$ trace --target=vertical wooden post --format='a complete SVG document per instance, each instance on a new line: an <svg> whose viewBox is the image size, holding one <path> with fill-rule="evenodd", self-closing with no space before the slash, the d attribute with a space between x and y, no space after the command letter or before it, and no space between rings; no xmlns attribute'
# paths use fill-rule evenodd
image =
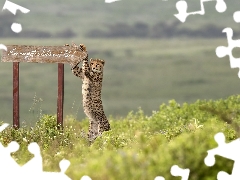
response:
<svg viewBox="0 0 240 180"><path fill-rule="evenodd" d="M16 129L20 128L19 127L19 62L13 62L13 127Z"/></svg>
<svg viewBox="0 0 240 180"><path fill-rule="evenodd" d="M63 128L63 111L64 95L64 64L60 63L58 65L58 90L57 107L57 122L58 128Z"/></svg>

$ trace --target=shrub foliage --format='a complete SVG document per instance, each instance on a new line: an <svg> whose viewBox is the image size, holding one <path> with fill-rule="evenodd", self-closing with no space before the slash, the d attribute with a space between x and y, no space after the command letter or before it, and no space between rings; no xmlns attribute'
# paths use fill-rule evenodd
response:
<svg viewBox="0 0 240 180"><path fill-rule="evenodd" d="M181 105L174 100L170 100L168 104L162 104L158 111L152 112L152 116L146 116L141 108L136 112L130 112L126 117L118 119L110 118L112 130L97 138L93 144L89 144L86 138L86 131L88 127L88 123L87 119L78 121L71 117L66 117L63 130L59 130L56 124L56 116L45 115L36 123L35 127L21 127L18 131L13 128L8 128L0 133L0 140L5 147L9 142L16 140L20 145L20 150L12 155L18 163L24 164L32 157L27 150L27 145L31 142L37 142L40 146L42 152L44 169L48 171L59 171L58 162L64 158L70 160L71 164L66 174L73 179L77 179L86 174L95 179L101 180L124 179L134 179L138 180L153 179L157 176L163 176L167 179L180 179L175 177L171 176L170 171L171 166L176 164L183 168L190 168L190 179L198 179L205 180L216 179L218 172L222 170L231 174L233 161L225 159L221 157L216 157L216 164L212 167L207 167L204 163L204 159L207 154L207 150L214 148L218 145L214 140L214 135L219 132L225 133L227 143L228 142L237 138L239 134L240 96L231 96L230 98L213 101L199 100L192 104L185 103Z"/></svg>

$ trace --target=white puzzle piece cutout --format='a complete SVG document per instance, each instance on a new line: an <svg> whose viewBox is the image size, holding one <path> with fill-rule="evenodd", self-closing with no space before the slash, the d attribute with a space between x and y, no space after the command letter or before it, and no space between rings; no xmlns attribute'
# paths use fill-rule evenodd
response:
<svg viewBox="0 0 240 180"><path fill-rule="evenodd" d="M171 168L171 174L174 176L178 176L182 177L182 180L188 180L190 172L190 170L188 169L183 169L176 165L173 165Z"/></svg>
<svg viewBox="0 0 240 180"><path fill-rule="evenodd" d="M62 180L71 180L65 173L69 166L70 166L70 162L69 161L64 159L60 161L59 165L60 169L60 172L44 172L43 169L42 162L42 158L40 150L40 148L37 143L33 142L28 145L28 151L35 156L27 162L27 163L22 166L21 166L12 158L11 153L15 152L19 149L19 145L17 142L13 141L9 143L7 147L4 147L0 142L0 179L7 180L23 180L21 179L28 180L55 180L53 179ZM6 123L1 126L0 127L0 132L2 132L9 124ZM91 180L91 178L90 177L85 175L79 180Z"/></svg>
<svg viewBox="0 0 240 180"><path fill-rule="evenodd" d="M234 58L232 54L232 50L237 47L240 47L240 39L236 40L234 40L232 39L233 35L233 30L230 28L228 27L224 29L223 30L222 32L226 33L228 43L228 47L222 46L217 47L216 50L216 55L220 58L224 57L228 55L229 57L230 63L230 67L233 68L240 68L240 58ZM239 70L238 76L240 79L240 72Z"/></svg>
<svg viewBox="0 0 240 180"><path fill-rule="evenodd" d="M188 180L190 172L190 169L183 169L178 166L178 165L174 165L172 166L170 171L172 176L179 176L183 178L180 180ZM165 180L165 178L161 176L156 176L154 180Z"/></svg>
<svg viewBox="0 0 240 180"><path fill-rule="evenodd" d="M165 178L161 176L158 176L153 179L155 180L165 180Z"/></svg>
<svg viewBox="0 0 240 180"><path fill-rule="evenodd" d="M105 3L111 3L116 2L121 0L105 0Z"/></svg>
<svg viewBox="0 0 240 180"><path fill-rule="evenodd" d="M31 159L25 164L21 167L22 171L27 172L32 172L36 174L37 173L41 173L43 171L42 164L42 159L40 149L37 143L33 142L28 145L28 151L35 156Z"/></svg>
<svg viewBox="0 0 240 180"><path fill-rule="evenodd" d="M22 13L26 13L30 12L30 10L19 5L11 2L7 0L6 0L2 10L9 10L12 14L16 15L17 11L18 10L22 12ZM12 31L16 33L20 33L22 31L22 27L21 24L17 23L14 22L11 26Z"/></svg>
<svg viewBox="0 0 240 180"><path fill-rule="evenodd" d="M9 126L9 124L7 123L5 123L1 125L0 128L0 132L1 132ZM0 48L1 50L1 46L2 44L0 44ZM7 46L5 46L5 47L6 47ZM3 46L4 46L4 45L3 45Z"/></svg>
<svg viewBox="0 0 240 180"><path fill-rule="evenodd" d="M4 147L0 142L0 167L1 171L0 175L0 179L4 179L9 177L9 178L16 173L17 174L19 174L20 170L20 167L13 158L12 159L11 153L16 152L19 148L19 144L17 142L13 141L10 143L9 143L7 147ZM12 173L13 172L15 173Z"/></svg>
<svg viewBox="0 0 240 180"><path fill-rule="evenodd" d="M83 176L82 177L80 180L92 180L89 176L85 175Z"/></svg>
<svg viewBox="0 0 240 180"><path fill-rule="evenodd" d="M225 143L225 137L223 133L217 133L214 137L214 138L218 145L218 147L207 151L208 154L204 161L207 166L213 166L215 163L215 155L218 155L234 161L233 170L232 168L232 173L230 176L228 173L221 171L218 173L217 178L219 180L239 180L240 176L240 158L239 154L240 148L240 138L237 139L229 143Z"/></svg>
<svg viewBox="0 0 240 180"><path fill-rule="evenodd" d="M0 49L2 49L6 51L7 51L7 47L3 44L0 44ZM1 132L1 131L0 130L0 132Z"/></svg>
<svg viewBox="0 0 240 180"><path fill-rule="evenodd" d="M14 3L10 2L11 1L6 0L2 10L8 9L6 10L8 10L15 15L16 15L17 10L19 10L23 13L27 13L31 11L30 10Z"/></svg>
<svg viewBox="0 0 240 180"><path fill-rule="evenodd" d="M191 12L187 12L188 6L186 1L185 0L181 0L176 3L176 9L178 10L178 14L174 14L174 16L182 22L185 22L187 17L190 15L197 15L195 14L204 15L205 13L204 4L202 3L212 1L216 1L216 4L215 9L220 13L224 12L225 10L226 12L227 7L225 2L223 1L225 0L200 0L200 4L201 8L199 11Z"/></svg>
<svg viewBox="0 0 240 180"><path fill-rule="evenodd" d="M233 16L233 18L236 23L240 23L240 11L236 11Z"/></svg>
<svg viewBox="0 0 240 180"><path fill-rule="evenodd" d="M16 33L20 33L22 31L22 27L21 24L15 23L14 22L11 26L12 31Z"/></svg>
<svg viewBox="0 0 240 180"><path fill-rule="evenodd" d="M9 10L12 14L16 15L17 10L21 11L22 13L26 13L30 12L30 10L19 5L11 2L7 0L6 0L4 5L2 9L2 11L5 10ZM20 33L22 31L22 27L21 24L17 23L13 23L11 26L12 31L16 33ZM7 51L7 47L3 44L0 44L0 49L2 49L6 51Z"/></svg>

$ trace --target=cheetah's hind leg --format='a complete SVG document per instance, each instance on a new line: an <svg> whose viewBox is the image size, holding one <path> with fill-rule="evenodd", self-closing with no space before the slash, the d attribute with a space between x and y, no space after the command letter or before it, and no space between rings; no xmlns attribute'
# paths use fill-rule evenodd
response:
<svg viewBox="0 0 240 180"><path fill-rule="evenodd" d="M101 133L99 131L99 125L97 121L91 120L90 119L89 127L88 138L90 142L93 142Z"/></svg>

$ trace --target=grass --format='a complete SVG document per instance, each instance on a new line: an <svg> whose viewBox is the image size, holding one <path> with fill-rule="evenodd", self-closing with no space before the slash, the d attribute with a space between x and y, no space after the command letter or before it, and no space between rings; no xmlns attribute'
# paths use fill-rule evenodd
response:
<svg viewBox="0 0 240 180"><path fill-rule="evenodd" d="M167 179L174 179L170 174L170 167L175 164L181 167L190 169L190 179L215 179L219 171L222 170L231 173L233 162L220 157L216 157L216 164L212 167L207 167L202 160L207 156L207 150L217 147L217 145L213 138L216 133L221 132L225 134L227 143L239 137L239 106L240 96L230 96L230 97L213 101L199 100L191 104L185 103L181 105L174 100L170 100L168 104L163 104L148 117L141 108L135 112L129 112L126 117L117 119L110 117L110 121L112 130L99 137L90 145L86 138L86 134L88 126L88 122L85 118L81 121L76 121L72 116L65 119L63 132L56 129L56 117L51 115L45 115L32 127L24 126L17 130L9 127L0 134L0 141L5 145L14 140L18 142L21 147L19 151L12 154L19 164L24 164L33 157L27 150L27 145L31 142L37 142L40 147L43 160L43 165L44 171L59 171L58 163L64 158L69 160L71 164L66 173L71 179L78 179L84 175L88 175L93 179L103 179L107 180L118 179L138 179L142 180L149 179L153 179L157 176L163 176Z"/></svg>

